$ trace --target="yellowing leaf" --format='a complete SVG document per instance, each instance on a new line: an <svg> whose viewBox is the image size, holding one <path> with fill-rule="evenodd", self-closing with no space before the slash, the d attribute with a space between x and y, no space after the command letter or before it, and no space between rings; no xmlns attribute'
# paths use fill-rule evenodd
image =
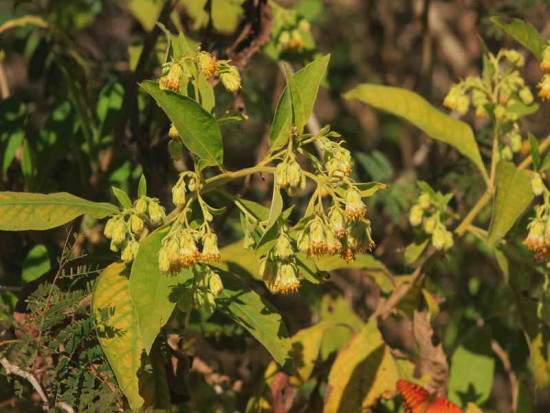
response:
<svg viewBox="0 0 550 413"><path fill-rule="evenodd" d="M548 340L544 336L544 332L539 331L537 335L532 339L530 341L531 360L535 379L536 387L544 387L549 381L549 369L547 356L548 352Z"/></svg>
<svg viewBox="0 0 550 413"><path fill-rule="evenodd" d="M118 212L118 207L108 203L97 203L83 199L68 193L59 193L47 194L16 192L0 192L0 230L11 231L36 230L45 230L62 225L81 215L86 214L99 219Z"/></svg>
<svg viewBox="0 0 550 413"><path fill-rule="evenodd" d="M501 161L497 167L496 176L496 194L493 207L493 214L488 235L488 241L490 245L494 245L505 236L530 203L534 196L530 186L530 172L526 170L519 170L512 162Z"/></svg>
<svg viewBox="0 0 550 413"><path fill-rule="evenodd" d="M451 117L438 110L422 97L411 91L400 88L371 84L361 84L345 94L344 97L348 99L357 99L376 108L403 118L419 128L432 138L446 143L453 146L462 154L471 160L478 168L484 177L488 176L483 164L479 150L471 127L466 123Z"/></svg>
<svg viewBox="0 0 550 413"><path fill-rule="evenodd" d="M328 380L328 392L324 409L324 413L368 412L379 398L390 397L395 391L395 385L398 378L397 366L376 325L376 320L372 319L338 355L332 367Z"/></svg>
<svg viewBox="0 0 550 413"><path fill-rule="evenodd" d="M465 413L483 413L483 409L482 411L476 404L469 402L471 403L468 403L466 408Z"/></svg>

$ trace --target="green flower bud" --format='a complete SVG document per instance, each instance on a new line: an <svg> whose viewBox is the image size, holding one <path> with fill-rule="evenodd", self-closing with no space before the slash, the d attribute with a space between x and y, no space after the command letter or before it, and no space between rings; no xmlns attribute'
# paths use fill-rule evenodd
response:
<svg viewBox="0 0 550 413"><path fill-rule="evenodd" d="M283 260L287 260L294 256L294 251L289 237L285 234L281 234L278 238L276 242L274 252L275 250L275 255L279 258Z"/></svg>
<svg viewBox="0 0 550 413"><path fill-rule="evenodd" d="M534 99L530 89L527 87L525 87L519 90L519 96L522 102L528 105L532 103Z"/></svg>
<svg viewBox="0 0 550 413"><path fill-rule="evenodd" d="M534 172L532 175L530 182L532 191L536 196L542 195L544 191L546 188L540 173Z"/></svg>
<svg viewBox="0 0 550 413"><path fill-rule="evenodd" d="M104 229L104 234L106 238L111 239L113 235L113 231L115 226L116 219L115 217L111 217L107 222Z"/></svg>
<svg viewBox="0 0 550 413"><path fill-rule="evenodd" d="M231 92L235 92L241 88L241 80L240 75L238 69L234 66L228 65L227 67L228 69L220 74L219 76L224 86L227 90Z"/></svg>
<svg viewBox="0 0 550 413"><path fill-rule="evenodd" d="M208 233L204 235L202 240L203 246L200 256L201 261L207 262L212 261L218 261L221 257L218 247L218 239L215 233Z"/></svg>
<svg viewBox="0 0 550 413"><path fill-rule="evenodd" d="M214 294L209 291L205 291L203 295L204 302L203 304L207 312L212 313L215 311L216 307L215 297Z"/></svg>
<svg viewBox="0 0 550 413"><path fill-rule="evenodd" d="M444 248L446 239L446 231L444 227L440 226L439 226L434 229L434 230L432 234L432 243L434 247L438 250L440 250Z"/></svg>
<svg viewBox="0 0 550 413"><path fill-rule="evenodd" d="M223 291L224 287L223 288L223 283L220 276L215 272L211 270L209 281L209 288L213 295L215 296L219 296Z"/></svg>
<svg viewBox="0 0 550 413"><path fill-rule="evenodd" d="M126 239L127 229L123 218L119 217L120 218L116 218L116 220L113 224L112 231L112 241L117 244L121 243Z"/></svg>
<svg viewBox="0 0 550 413"><path fill-rule="evenodd" d="M142 232L144 228L144 221L136 214L132 214L130 219L130 223L131 229L133 233L139 236Z"/></svg>
<svg viewBox="0 0 550 413"><path fill-rule="evenodd" d="M419 196L417 204L418 203L423 210L425 210L429 208L431 203L431 199L428 193L423 193Z"/></svg>
<svg viewBox="0 0 550 413"><path fill-rule="evenodd" d="M522 138L520 133L516 131L512 131L509 135L510 149L515 153L521 150L522 144Z"/></svg>
<svg viewBox="0 0 550 413"><path fill-rule="evenodd" d="M168 144L168 149L171 159L175 160L175 161L183 159L184 153L184 147L180 140L178 139L171 139Z"/></svg>
<svg viewBox="0 0 550 413"><path fill-rule="evenodd" d="M148 204L146 199L144 198L140 198L136 200L134 204L134 208L137 213L143 215L146 213Z"/></svg>
<svg viewBox="0 0 550 413"><path fill-rule="evenodd" d="M456 106L456 111L461 115L465 114L468 110L470 103L468 96L464 95L463 96L459 96L457 99Z"/></svg>
<svg viewBox="0 0 550 413"><path fill-rule="evenodd" d="M412 226L417 226L421 224L422 222L424 212L421 206L417 204L416 204L411 207L410 211L409 220Z"/></svg>
<svg viewBox="0 0 550 413"><path fill-rule="evenodd" d="M346 219L344 215L339 207L334 206L331 209L328 216L332 231L336 237L340 239L345 236L346 226Z"/></svg>
<svg viewBox="0 0 550 413"><path fill-rule="evenodd" d="M427 218L424 223L424 231L428 234L432 234L434 230L439 222L439 221L435 216L431 216Z"/></svg>
<svg viewBox="0 0 550 413"><path fill-rule="evenodd" d="M451 248L454 244L453 236L451 232L450 231L446 231L444 237L444 249L447 250Z"/></svg>
<svg viewBox="0 0 550 413"><path fill-rule="evenodd" d="M510 63L515 65L519 67L521 67L524 65L525 61L524 57L518 52L515 50L504 50L503 53L505 57Z"/></svg>
<svg viewBox="0 0 550 413"><path fill-rule="evenodd" d="M504 146L500 152L500 155L502 159L507 160L511 160L513 157L513 153L510 147L508 146Z"/></svg>
<svg viewBox="0 0 550 413"><path fill-rule="evenodd" d="M364 217L367 212L367 206L362 202L362 197L359 191L353 187L350 187L345 194L345 213L346 217L351 220L355 220Z"/></svg>
<svg viewBox="0 0 550 413"><path fill-rule="evenodd" d="M172 123L169 130L168 135L168 136L174 140L178 140L180 136L178 131L174 124Z"/></svg>
<svg viewBox="0 0 550 413"><path fill-rule="evenodd" d="M149 219L152 225L157 226L163 223L166 216L164 208L157 201L152 199L149 203L147 211L148 213Z"/></svg>
<svg viewBox="0 0 550 413"><path fill-rule="evenodd" d="M184 182L182 180L178 180L178 181L172 188L172 200L175 205L179 207L185 205L186 199L186 191Z"/></svg>
<svg viewBox="0 0 550 413"><path fill-rule="evenodd" d="M130 240L123 249L122 251L121 258L124 262L131 262L134 260L137 255L139 248L139 243L133 240Z"/></svg>

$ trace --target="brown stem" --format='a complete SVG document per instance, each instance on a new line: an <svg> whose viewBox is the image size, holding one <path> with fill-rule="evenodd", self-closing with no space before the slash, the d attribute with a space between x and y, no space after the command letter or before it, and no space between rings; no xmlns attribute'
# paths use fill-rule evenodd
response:
<svg viewBox="0 0 550 413"><path fill-rule="evenodd" d="M48 412L49 408L49 401L42 387L36 378L30 373L23 370L19 367L10 363L5 357L0 358L0 363L3 367L7 375L14 374L27 380L33 387L40 397L43 403L43 409Z"/></svg>

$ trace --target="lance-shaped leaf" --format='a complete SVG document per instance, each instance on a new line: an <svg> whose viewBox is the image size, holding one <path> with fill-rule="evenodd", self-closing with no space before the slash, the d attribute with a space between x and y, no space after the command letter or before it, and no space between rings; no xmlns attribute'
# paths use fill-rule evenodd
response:
<svg viewBox="0 0 550 413"><path fill-rule="evenodd" d="M184 270L174 275L162 273L159 268L158 255L163 239L167 235L167 230L152 233L140 243L140 247L136 258L132 266L130 281L130 293L140 320L140 331L146 352L149 353L153 344L161 329L168 321L172 314L179 296L178 291L184 288L189 288L189 283L193 276L191 269Z"/></svg>
<svg viewBox="0 0 550 413"><path fill-rule="evenodd" d="M155 82L149 81L141 83L141 87L149 93L156 101L166 114L170 120L175 126L183 142L189 150L199 157L199 167L217 165L223 164L223 147L221 131L216 119L195 101L185 96L180 95L170 91L161 90Z"/></svg>
<svg viewBox="0 0 550 413"><path fill-rule="evenodd" d="M100 219L118 212L119 208L109 203L99 203L86 200L68 193L41 194L37 193L9 192L0 192L0 230L11 231L36 230L47 230L64 224L84 214Z"/></svg>
<svg viewBox="0 0 550 413"><path fill-rule="evenodd" d="M295 97L293 102L288 86L283 92L280 97L274 117L269 143L271 150L275 150L286 144L289 137L293 113L292 103L300 105L300 108L295 108L294 113L299 113L299 120L302 124L296 126L301 130L312 114L318 91L320 84L324 78L330 57L329 54L308 64L304 68L292 75L292 89L299 91L299 98Z"/></svg>
<svg viewBox="0 0 550 413"><path fill-rule="evenodd" d="M329 374L328 383L328 391L324 408L325 413L369 411L379 398L390 396L395 390L395 385L398 378L397 366L377 327L375 319L371 319L343 350L339 352Z"/></svg>
<svg viewBox="0 0 550 413"><path fill-rule="evenodd" d="M538 60L542 60L542 56L544 47L544 43L536 28L520 19L513 19L510 23L506 23L499 17L491 17L491 22L511 36L522 45L530 51L531 51Z"/></svg>
<svg viewBox="0 0 550 413"><path fill-rule="evenodd" d="M531 189L530 182L531 173L526 170L519 170L513 163L505 161L501 161L497 167L496 176L496 194L493 206L493 214L488 235L488 241L490 245L494 245L501 239L502 239L529 205L534 196Z"/></svg>
<svg viewBox="0 0 550 413"><path fill-rule="evenodd" d="M165 375L159 373L155 362L146 356L139 328L139 321L129 291L128 269L124 263L117 262L110 265L103 271L97 279L93 295L92 307L96 321L99 341L121 389L127 398L132 410L136 411L142 407L166 408L169 400Z"/></svg>
<svg viewBox="0 0 550 413"><path fill-rule="evenodd" d="M260 296L238 278L229 273L220 271L224 287L223 292L216 300L218 310L225 314L243 327L267 349L277 363L290 370L291 366L290 352L291 348L289 336L286 327L278 310Z"/></svg>
<svg viewBox="0 0 550 413"><path fill-rule="evenodd" d="M427 100L415 93L406 89L372 84L362 84L343 95L348 99L357 99L376 108L403 118L419 128L432 138L446 143L454 147L462 154L471 160L479 169L484 177L488 177L471 127L466 123L448 116L431 105Z"/></svg>

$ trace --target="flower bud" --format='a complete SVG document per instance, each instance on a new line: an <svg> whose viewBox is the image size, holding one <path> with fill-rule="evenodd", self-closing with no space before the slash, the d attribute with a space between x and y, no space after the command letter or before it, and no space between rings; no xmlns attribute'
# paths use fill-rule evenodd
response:
<svg viewBox="0 0 550 413"><path fill-rule="evenodd" d="M332 231L336 237L340 239L345 236L346 226L346 219L340 208L335 206L331 208L328 216Z"/></svg>
<svg viewBox="0 0 550 413"><path fill-rule="evenodd" d="M542 61L540 65L541 70L546 73L550 73L550 45L546 45L546 46L543 51L543 57Z"/></svg>
<svg viewBox="0 0 550 413"><path fill-rule="evenodd" d="M279 268L275 276L271 282L266 282L267 287L272 293L277 294L279 293L284 294L292 293L297 291L300 285L298 278L298 269L296 264L290 263L282 263Z"/></svg>
<svg viewBox="0 0 550 413"><path fill-rule="evenodd" d="M221 257L218 247L218 239L215 233L208 233L204 235L202 240L203 246L200 256L201 261L209 262L210 261L218 261Z"/></svg>
<svg viewBox="0 0 550 413"><path fill-rule="evenodd" d="M533 95L528 87L524 87L519 90L519 96L522 102L528 105L532 103L533 101Z"/></svg>
<svg viewBox="0 0 550 413"><path fill-rule="evenodd" d="M217 73L217 59L209 53L204 51L202 51L197 54L197 61L199 69L206 78L209 78Z"/></svg>
<svg viewBox="0 0 550 413"><path fill-rule="evenodd" d="M144 223L142 219L136 214L132 214L130 219L130 223L131 229L134 234L139 235L141 234L144 228Z"/></svg>
<svg viewBox="0 0 550 413"><path fill-rule="evenodd" d="M220 276L215 272L211 271L209 279L209 287L210 291L215 295L213 296L218 296L223 292L224 286L223 288L223 283Z"/></svg>
<svg viewBox="0 0 550 413"><path fill-rule="evenodd" d="M227 67L228 69L220 74L219 76L224 86L227 90L231 92L235 92L241 88L241 80L240 75L238 69L234 66L228 65Z"/></svg>
<svg viewBox="0 0 550 413"><path fill-rule="evenodd" d="M456 107L456 111L461 115L465 114L468 110L470 103L468 96L464 95L457 97Z"/></svg>
<svg viewBox="0 0 550 413"><path fill-rule="evenodd" d="M434 247L438 250L440 250L444 248L446 239L446 231L444 227L440 226L439 226L434 229L432 236L432 243Z"/></svg>
<svg viewBox="0 0 550 413"><path fill-rule="evenodd" d="M183 181L184 180L178 180L178 181L172 188L172 200L175 205L179 207L185 205L186 199L186 194L185 185Z"/></svg>
<svg viewBox="0 0 550 413"><path fill-rule="evenodd" d="M542 100L546 100L550 99L550 74L545 74L542 78L540 83L536 86L540 89L539 92L539 96L540 96Z"/></svg>
<svg viewBox="0 0 550 413"><path fill-rule="evenodd" d="M243 242L243 247L245 250L249 250L254 248L255 246L255 241L253 235L251 231L246 231L244 235Z"/></svg>
<svg viewBox="0 0 550 413"><path fill-rule="evenodd" d="M266 257L261 260L260 265L260 274L263 280L266 284L271 283L275 278L277 274L277 265L276 261L268 257Z"/></svg>
<svg viewBox="0 0 550 413"><path fill-rule="evenodd" d="M540 173L534 172L532 175L530 182L532 191L536 196L542 195L544 191L546 188L541 175Z"/></svg>
<svg viewBox="0 0 550 413"><path fill-rule="evenodd" d="M504 146L500 152L500 155L502 159L507 160L511 160L513 157L513 153L510 147L508 146Z"/></svg>
<svg viewBox="0 0 550 413"><path fill-rule="evenodd" d="M365 216L367 209L366 205L363 203L361 195L359 191L353 187L350 187L345 194L345 214L348 219L352 220L361 218Z"/></svg>
<svg viewBox="0 0 550 413"><path fill-rule="evenodd" d="M184 147L180 140L178 139L171 139L168 144L168 149L171 159L175 160L175 161L183 159L184 153Z"/></svg>
<svg viewBox="0 0 550 413"><path fill-rule="evenodd" d="M115 226L116 219L115 217L111 217L107 222L104 228L104 234L106 238L111 239L113 235L114 226Z"/></svg>
<svg viewBox="0 0 550 413"><path fill-rule="evenodd" d="M203 303L204 307L207 312L212 313L215 311L216 307L215 297L214 294L209 291L205 291L203 295L204 302Z"/></svg>
<svg viewBox="0 0 550 413"><path fill-rule="evenodd" d="M122 252L121 257L122 261L127 262L127 263L133 261L137 255L139 248L139 244L137 241L131 240L126 245L123 249Z"/></svg>
<svg viewBox="0 0 550 413"><path fill-rule="evenodd" d="M504 50L503 53L506 58L510 63L515 65L519 67L521 67L524 65L525 61L524 57L518 52L515 50Z"/></svg>
<svg viewBox="0 0 550 413"><path fill-rule="evenodd" d="M520 151L522 146L522 139L521 135L518 131L514 130L509 135L510 149L515 153Z"/></svg>
<svg viewBox="0 0 550 413"><path fill-rule="evenodd" d="M168 135L170 138L174 139L178 139L180 136L178 131L174 124L172 123L169 130Z"/></svg>
<svg viewBox="0 0 550 413"><path fill-rule="evenodd" d="M421 206L417 204L416 204L411 207L410 211L409 220L412 226L417 226L421 224L422 222L424 212Z"/></svg>
<svg viewBox="0 0 550 413"><path fill-rule="evenodd" d="M134 208L137 213L143 215L146 213L148 204L146 199L144 198L140 198L136 200L134 204Z"/></svg>
<svg viewBox="0 0 550 413"><path fill-rule="evenodd" d="M202 291L195 289L193 292L193 307L197 309L202 307L205 302L205 297Z"/></svg>
<svg viewBox="0 0 550 413"><path fill-rule="evenodd" d="M327 161L325 167L329 176L333 177L342 178L349 175L353 164L350 152L338 145L337 145L335 149L327 154Z"/></svg>
<svg viewBox="0 0 550 413"><path fill-rule="evenodd" d="M281 234L278 238L276 242L274 252L277 257L283 260L287 260L294 256L294 251L289 237L285 234Z"/></svg>
<svg viewBox="0 0 550 413"><path fill-rule="evenodd" d="M424 223L424 231L428 234L432 234L439 221L438 220L435 216L431 216L427 218Z"/></svg>
<svg viewBox="0 0 550 413"><path fill-rule="evenodd" d="M173 62L169 64L169 69L168 73L160 78L159 82L159 86L161 90L171 90L175 92L179 91L181 83L181 78L183 74L183 68L178 64Z"/></svg>
<svg viewBox="0 0 550 413"><path fill-rule="evenodd" d="M163 223L165 216L165 211L163 207L155 200L150 200L147 211L148 213L149 219L152 225L157 226Z"/></svg>
<svg viewBox="0 0 550 413"><path fill-rule="evenodd" d="M112 230L112 241L117 244L119 244L123 242L126 238L127 230L124 219L122 217L118 217L120 218L117 218L113 225Z"/></svg>
<svg viewBox="0 0 550 413"><path fill-rule="evenodd" d="M309 32L311 28L310 23L306 20L305 19L301 19L298 23L298 29L303 32Z"/></svg>
<svg viewBox="0 0 550 413"><path fill-rule="evenodd" d="M444 237L444 249L447 250L451 248L454 244L453 236L451 232L450 231L446 231Z"/></svg>
<svg viewBox="0 0 550 413"><path fill-rule="evenodd" d="M419 196L417 204L424 210L428 209L430 207L431 201L430 195L427 193L423 193Z"/></svg>

